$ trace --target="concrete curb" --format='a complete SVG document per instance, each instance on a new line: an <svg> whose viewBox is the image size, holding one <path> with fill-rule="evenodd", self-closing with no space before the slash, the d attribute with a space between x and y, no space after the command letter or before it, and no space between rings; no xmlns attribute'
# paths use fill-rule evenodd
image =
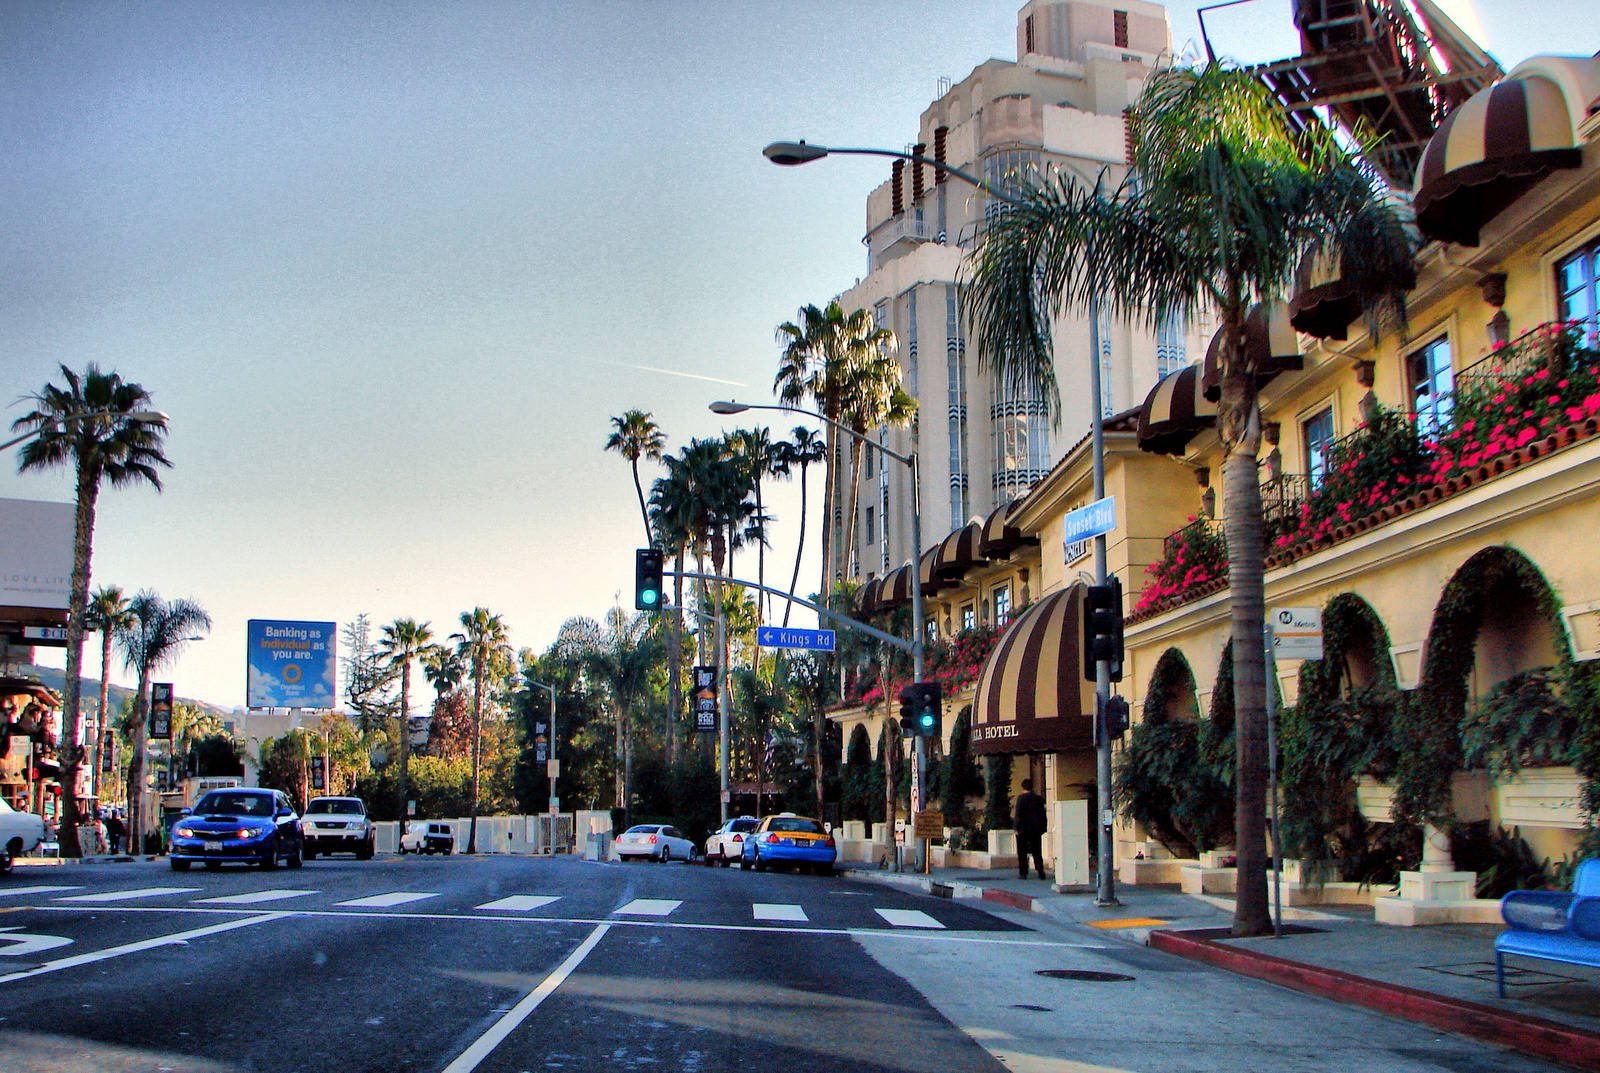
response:
<svg viewBox="0 0 1600 1073"><path fill-rule="evenodd" d="M137 861L156 861L163 858L157 855L102 855L74 858L18 858L13 860L13 866L19 868L52 867L85 864L108 863L129 863Z"/></svg>
<svg viewBox="0 0 1600 1073"><path fill-rule="evenodd" d="M1268 954L1245 950L1181 932L1158 929L1150 931L1149 947L1306 993L1358 1006L1486 1042L1555 1063L1584 1070L1600 1071L1600 1035L1534 1016L1513 1014L1496 1008L1361 977L1335 969L1313 966Z"/></svg>

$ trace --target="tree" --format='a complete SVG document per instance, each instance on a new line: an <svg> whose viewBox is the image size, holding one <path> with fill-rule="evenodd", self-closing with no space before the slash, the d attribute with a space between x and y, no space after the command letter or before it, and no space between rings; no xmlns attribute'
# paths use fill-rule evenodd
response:
<svg viewBox="0 0 1600 1073"><path fill-rule="evenodd" d="M91 597L87 606L86 628L99 631L101 636L101 667L98 701L98 724L97 735L102 743L112 724L107 708L109 700L109 676L108 671L115 634L130 624L129 602L119 587L102 585ZM101 743L94 754L98 761L100 755Z"/></svg>
<svg viewBox="0 0 1600 1073"><path fill-rule="evenodd" d="M798 536L795 561L789 590L792 596L798 586L798 579L804 547L807 509L807 470L810 465L823 461L826 456L826 445L816 432L803 426L796 426L793 430L794 439L790 441L780 441L779 447L782 452L786 469L791 471L798 466L801 497L801 503ZM792 601L785 601L783 625L787 626L793 605Z"/></svg>
<svg viewBox="0 0 1600 1073"><path fill-rule="evenodd" d="M344 668L346 699L364 732L384 727L396 702L390 691L396 676L396 668L375 650L371 640L371 623L366 613L359 613L354 621L346 624L341 635L341 646L346 655L340 658Z"/></svg>
<svg viewBox="0 0 1600 1073"><path fill-rule="evenodd" d="M152 411L150 394L139 384L124 381L116 372L103 372L92 362L82 374L60 365L64 385L49 384L28 398L34 409L12 423L13 431L36 433L19 451L18 473L71 465L75 472L74 557L70 582L62 712L61 779L65 789L59 833L61 852L68 856L80 856L77 833L80 821L76 789L82 751L79 746L81 670L97 498L102 480L115 487L146 482L160 491L158 468L172 465L163 453L166 418Z"/></svg>
<svg viewBox="0 0 1600 1073"><path fill-rule="evenodd" d="M407 618L396 620L383 628L377 651L386 659L391 675L397 668L400 679L399 716L399 752L400 756L398 798L398 808L402 821L408 815L406 810L411 730L409 720L409 702L412 667L413 662L427 657L434 649L430 625Z"/></svg>
<svg viewBox="0 0 1600 1073"><path fill-rule="evenodd" d="M1050 351L1050 319L1069 307L1084 308L1098 302L1127 319L1154 325L1169 316L1211 307L1219 316L1221 393L1218 422L1224 453L1224 514L1229 556L1237 734L1236 838L1239 870L1234 935L1260 935L1271 928L1266 886L1262 516L1257 465L1261 418L1253 358L1244 351L1245 320L1253 303L1285 292L1302 257L1318 252L1338 255L1345 278L1362 289L1374 328L1384 313L1403 315L1403 295L1413 282L1412 253L1397 206L1330 130L1314 124L1305 132L1293 132L1269 91L1245 70L1215 63L1199 69L1170 69L1153 74L1127 120L1134 172L1116 184L1103 175L1091 188L1060 172L1037 185L1022 183L1017 204L989 223L967 271L967 310L980 360L1003 384L1036 388L1059 409Z"/></svg>
<svg viewBox="0 0 1600 1073"><path fill-rule="evenodd" d="M616 451L629 461L645 531L645 547L651 546L652 540L650 519L639 475L639 458L661 459L666 439L650 413L632 408L620 416L611 418L614 429L605 446L606 450Z"/></svg>
<svg viewBox="0 0 1600 1073"><path fill-rule="evenodd" d="M483 688L486 675L508 669L511 655L507 629L501 617L480 606L460 615L463 631L450 636L459 655L469 667L473 683L473 737L471 807L467 853L476 853L476 831L481 785L483 701Z"/></svg>
<svg viewBox="0 0 1600 1073"><path fill-rule="evenodd" d="M749 484L754 498L754 511L752 517L763 530L762 538L757 541L758 569L757 583L761 586L765 585L764 562L766 542L763 533L768 520L763 508L762 483L767 476L786 476L788 472L786 457L780 445L771 439L770 429L763 427L736 430L725 436L731 455L742 467L745 481ZM758 590L758 621L764 620L764 609L770 602L766 593Z"/></svg>
<svg viewBox="0 0 1600 1073"><path fill-rule="evenodd" d="M872 429L883 427L903 427L915 419L917 403L901 386L901 368L889 351L893 338L891 334L888 343L874 347L863 345L863 354L851 370L843 387L841 408L844 422L859 436L864 436ZM855 562L858 527L855 522L858 503L863 439L852 438L850 448L850 483L848 505L845 516L849 523L842 559L848 570ZM914 555L920 555L922 549L916 549Z"/></svg>
<svg viewBox="0 0 1600 1073"><path fill-rule="evenodd" d="M128 815L130 846L137 853L142 847L143 762L149 718L149 690L152 671L173 661L197 631L211 629L211 617L199 605L184 598L168 602L146 589L129 601L129 622L116 636L117 643L124 656L125 666L138 675L131 740L132 754L128 771L129 806Z"/></svg>

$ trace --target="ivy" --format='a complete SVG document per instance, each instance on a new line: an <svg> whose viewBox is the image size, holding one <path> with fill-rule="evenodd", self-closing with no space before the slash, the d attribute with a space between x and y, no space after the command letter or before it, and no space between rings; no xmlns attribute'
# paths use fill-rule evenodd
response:
<svg viewBox="0 0 1600 1073"><path fill-rule="evenodd" d="M1567 762L1577 729L1575 714L1559 693L1565 676L1555 667L1520 672L1495 686L1474 706L1462 728L1463 762L1468 769L1485 768L1496 781L1515 776L1522 768L1556 766Z"/></svg>
<svg viewBox="0 0 1600 1073"><path fill-rule="evenodd" d="M1013 757L1007 753L987 756L985 778L987 789L984 828L987 831L1012 829L1013 819L1010 791Z"/></svg>
<svg viewBox="0 0 1600 1073"><path fill-rule="evenodd" d="M1229 786L1201 756L1199 727L1192 722L1143 722L1133 728L1120 754L1112 792L1124 819L1139 823L1175 857L1191 857L1225 843L1232 833L1233 817Z"/></svg>
<svg viewBox="0 0 1600 1073"><path fill-rule="evenodd" d="M967 827L969 819L968 799L984 793L984 782L971 754L971 705L964 707L952 727L948 754L941 763L942 775L939 798L946 825L953 827Z"/></svg>

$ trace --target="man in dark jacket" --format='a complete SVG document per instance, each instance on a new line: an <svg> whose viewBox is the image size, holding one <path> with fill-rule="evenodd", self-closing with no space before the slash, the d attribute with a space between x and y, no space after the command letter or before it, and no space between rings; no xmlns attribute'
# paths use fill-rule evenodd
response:
<svg viewBox="0 0 1600 1073"><path fill-rule="evenodd" d="M1047 828L1047 822L1044 798L1033 792L1031 779L1023 779L1021 792L1015 801L1014 823L1017 845L1019 878L1028 879L1028 862L1031 855L1039 879L1046 879L1042 856L1042 837Z"/></svg>

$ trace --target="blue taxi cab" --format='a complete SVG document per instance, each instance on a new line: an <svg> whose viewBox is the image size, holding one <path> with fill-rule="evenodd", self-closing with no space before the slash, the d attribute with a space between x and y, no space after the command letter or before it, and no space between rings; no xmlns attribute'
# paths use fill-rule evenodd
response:
<svg viewBox="0 0 1600 1073"><path fill-rule="evenodd" d="M837 856L837 847L834 839L819 821L792 813L765 816L744 839L740 869L762 871L770 867L776 870L786 870L790 867L823 875L832 874Z"/></svg>

